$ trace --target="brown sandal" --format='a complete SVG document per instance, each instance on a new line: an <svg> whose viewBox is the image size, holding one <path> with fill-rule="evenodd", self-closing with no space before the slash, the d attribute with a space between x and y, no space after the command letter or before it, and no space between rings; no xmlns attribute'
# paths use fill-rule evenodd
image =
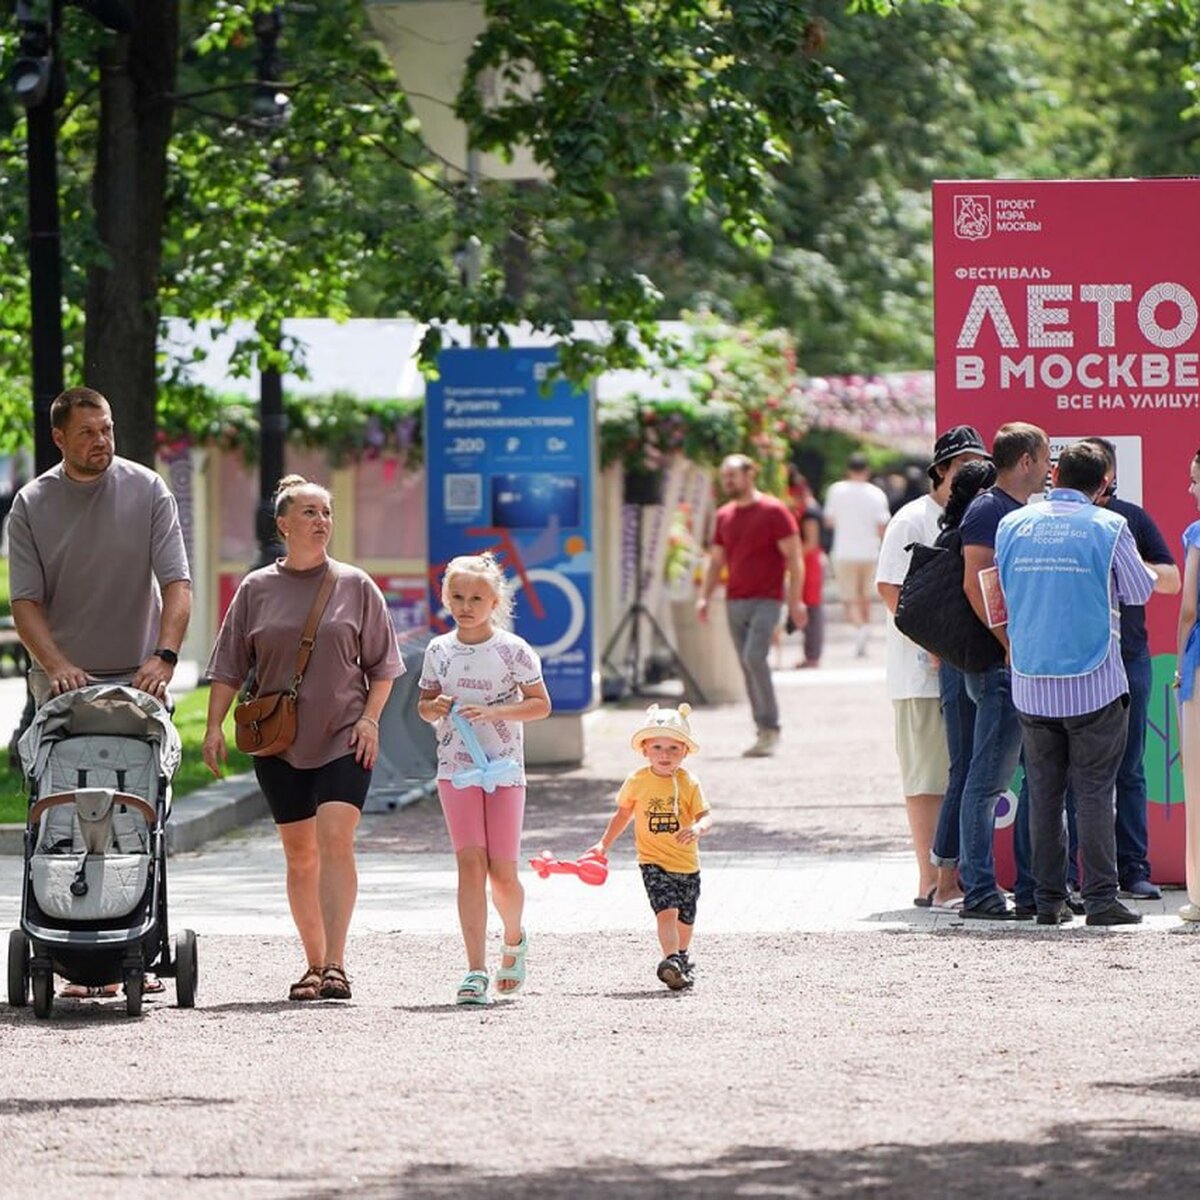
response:
<svg viewBox="0 0 1200 1200"><path fill-rule="evenodd" d="M306 1001L319 999L322 993L322 972L320 967L310 965L302 977L290 986L288 997L290 1001Z"/></svg>
<svg viewBox="0 0 1200 1200"><path fill-rule="evenodd" d="M325 966L321 976L320 995L324 999L347 1000L351 999L351 990L349 980L341 964L331 963Z"/></svg>

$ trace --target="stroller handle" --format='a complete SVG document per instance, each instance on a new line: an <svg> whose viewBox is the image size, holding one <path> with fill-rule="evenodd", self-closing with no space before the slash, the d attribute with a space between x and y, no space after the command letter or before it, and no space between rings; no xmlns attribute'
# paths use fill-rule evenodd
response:
<svg viewBox="0 0 1200 1200"><path fill-rule="evenodd" d="M41 798L33 806L29 815L29 824L36 825L45 811L51 807L76 803L76 793L71 791L52 794ZM154 808L143 798L135 795L113 791L112 796L112 804L119 804L136 810L145 818L149 825L153 826L157 818Z"/></svg>

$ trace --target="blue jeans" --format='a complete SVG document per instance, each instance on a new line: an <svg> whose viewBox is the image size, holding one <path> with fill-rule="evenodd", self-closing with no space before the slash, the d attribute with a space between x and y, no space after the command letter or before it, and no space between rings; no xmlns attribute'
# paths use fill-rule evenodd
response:
<svg viewBox="0 0 1200 1200"><path fill-rule="evenodd" d="M976 711L971 759L962 793L960 817L960 871L965 895L964 906L975 907L989 903L1001 895L996 883L993 846L995 809L998 796L1009 785L1018 762L1021 748L1021 729L1011 697L1010 673L1007 666L999 665L982 672L964 674L966 695L974 702Z"/></svg>
<svg viewBox="0 0 1200 1200"><path fill-rule="evenodd" d="M1129 685L1128 731L1126 747L1116 778L1116 838L1118 873L1121 886L1126 887L1139 880L1149 879L1147 812L1147 791L1143 760L1145 751L1146 724L1152 680L1152 663L1148 651L1142 655L1123 660Z"/></svg>
<svg viewBox="0 0 1200 1200"><path fill-rule="evenodd" d="M940 698L949 754L949 773L932 847L931 860L938 867L954 867L958 865L960 849L960 813L962 794L971 758L976 714L975 705L966 693L963 672L943 662L939 671Z"/></svg>

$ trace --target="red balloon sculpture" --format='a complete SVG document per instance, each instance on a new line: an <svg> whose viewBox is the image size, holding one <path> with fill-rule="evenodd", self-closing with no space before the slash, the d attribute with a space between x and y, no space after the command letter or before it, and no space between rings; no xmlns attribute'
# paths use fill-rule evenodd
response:
<svg viewBox="0 0 1200 1200"><path fill-rule="evenodd" d="M552 874L568 874L577 876L585 884L597 886L604 884L608 875L607 857L602 854L590 852L573 861L560 861L554 858L549 850L545 850L539 857L529 860L531 868L542 878L547 878Z"/></svg>

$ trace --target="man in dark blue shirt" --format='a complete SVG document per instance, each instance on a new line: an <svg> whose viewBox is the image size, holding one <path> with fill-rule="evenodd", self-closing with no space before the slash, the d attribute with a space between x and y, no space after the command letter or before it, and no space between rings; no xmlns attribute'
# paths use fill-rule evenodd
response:
<svg viewBox="0 0 1200 1200"><path fill-rule="evenodd" d="M1011 696L1011 676L1006 662L980 672L963 674L964 691L975 706L971 756L961 798L959 867L965 895L961 914L964 918L996 921L1031 918L1035 912L1033 882L1023 848L1027 838L1015 839L1014 852L1018 860L1017 909L1009 908L1003 891L997 886L993 853L994 819L998 797L1008 788L1021 754L1021 728ZM964 591L981 623L988 625L979 573L995 564L995 534L1001 518L1024 505L1043 486L1049 468L1050 454L1047 436L1041 428L1022 422L1010 422L996 431L991 454L997 469L996 484L973 499L960 525L964 562ZM991 630L1007 651L1007 633L1001 625ZM1017 820L1027 823L1027 816L1018 809Z"/></svg>
<svg viewBox="0 0 1200 1200"><path fill-rule="evenodd" d="M1116 783L1116 836L1119 882L1122 895L1138 899L1161 899L1161 890L1150 881L1147 824L1147 791L1143 761L1152 667L1143 605L1120 605L1121 652L1130 688L1128 736ZM1143 507L1116 497L1116 454L1114 444L1102 438L1082 439L1102 450L1108 461L1106 487L1096 502L1127 519L1141 558L1158 577L1154 591L1165 594L1177 594L1181 586L1179 571L1167 543L1153 520Z"/></svg>

